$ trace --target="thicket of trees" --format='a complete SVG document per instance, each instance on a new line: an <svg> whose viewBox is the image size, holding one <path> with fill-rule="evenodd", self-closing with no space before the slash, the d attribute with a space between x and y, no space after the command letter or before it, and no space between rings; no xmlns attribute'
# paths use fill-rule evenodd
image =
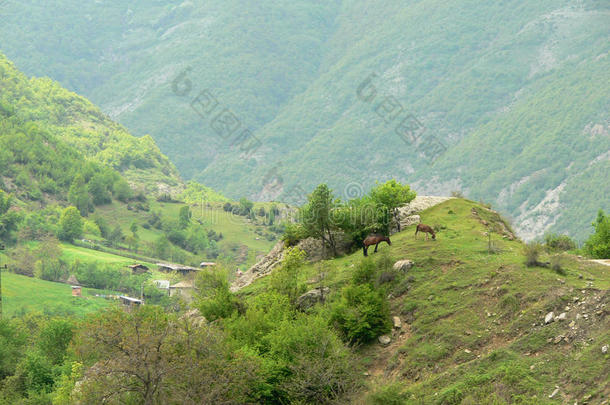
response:
<svg viewBox="0 0 610 405"><path fill-rule="evenodd" d="M603 210L599 210L595 222L591 225L594 227L595 231L585 243L584 248L585 252L595 258L602 259L610 259L610 218L605 214Z"/></svg>
<svg viewBox="0 0 610 405"><path fill-rule="evenodd" d="M379 233L388 236L394 223L400 230L400 225L397 219L397 208L415 199L416 193L408 187L393 179L382 184L378 184L365 196L345 201L335 198L332 192L326 184L321 184L308 196L308 200L300 209L296 223L287 224L283 238L288 245L293 245L304 238L313 237L321 240L326 247L336 255L336 232L343 232L350 237L354 246L360 247L363 240L369 233Z"/></svg>

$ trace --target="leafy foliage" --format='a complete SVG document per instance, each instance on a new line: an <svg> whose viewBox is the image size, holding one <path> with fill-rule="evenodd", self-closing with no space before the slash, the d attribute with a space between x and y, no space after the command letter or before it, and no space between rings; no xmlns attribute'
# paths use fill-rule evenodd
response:
<svg viewBox="0 0 610 405"><path fill-rule="evenodd" d="M610 218L605 214L603 210L600 210L597 215L596 221L592 224L595 229L595 233L587 240L584 246L585 251L594 258L602 259L606 259L610 258Z"/></svg>

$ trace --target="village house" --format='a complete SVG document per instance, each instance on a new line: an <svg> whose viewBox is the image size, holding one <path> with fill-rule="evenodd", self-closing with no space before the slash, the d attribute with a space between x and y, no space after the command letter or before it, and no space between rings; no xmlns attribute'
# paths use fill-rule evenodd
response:
<svg viewBox="0 0 610 405"><path fill-rule="evenodd" d="M174 297L178 296L184 299L186 302L192 302L195 291L194 281L190 280L188 281L182 281L170 286L169 289L169 293L170 297Z"/></svg>
<svg viewBox="0 0 610 405"><path fill-rule="evenodd" d="M196 272L200 271L200 269L188 266L174 264L162 263L157 263L159 270L167 273L173 271L178 273L184 276L191 275L195 274Z"/></svg>
<svg viewBox="0 0 610 405"><path fill-rule="evenodd" d="M141 274L145 273L149 271L149 269L147 266L140 264L135 264L127 266L128 267L132 270L132 274Z"/></svg>
<svg viewBox="0 0 610 405"><path fill-rule="evenodd" d="M143 304L142 300L126 296L119 296L119 298L121 302L127 309L131 309L135 307L137 307Z"/></svg>
<svg viewBox="0 0 610 405"><path fill-rule="evenodd" d="M77 297L82 297L82 288L80 285L80 283L74 275L70 275L70 276L66 281L66 283L71 285L72 291L72 296Z"/></svg>

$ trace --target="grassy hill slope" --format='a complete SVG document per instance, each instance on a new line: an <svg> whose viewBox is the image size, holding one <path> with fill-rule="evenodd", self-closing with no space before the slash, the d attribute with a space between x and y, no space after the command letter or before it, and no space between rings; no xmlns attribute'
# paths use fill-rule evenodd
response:
<svg viewBox="0 0 610 405"><path fill-rule="evenodd" d="M82 297L72 297L72 290L69 284L57 283L19 275L3 271L2 276L2 292L3 316L9 317L21 315L30 312L37 312L59 316L67 316L72 315L81 316L116 304L116 302L99 297L95 297L95 294L107 294L111 292L87 288L82 289Z"/></svg>
<svg viewBox="0 0 610 405"><path fill-rule="evenodd" d="M561 270L525 266L521 242L508 240L497 233L492 234L493 253L488 252L487 228L481 221L500 227L500 217L480 204L461 199L453 199L422 212L422 222L441 226L436 241L413 238L414 226L392 237L392 245L381 244L378 253L368 258L379 268L400 259L414 260L415 266L403 274L394 274L395 279L377 272L373 283L388 293L392 315L401 318L402 328L393 330L391 344L383 346L376 342L356 349L356 354L367 371L367 395L355 394L352 403L458 404L517 403L532 404L581 403L599 403L610 394L608 354L602 355L602 346L610 343L608 310L610 282L607 267L588 262L571 255L562 255ZM324 309L340 299L340 289L351 281L364 259L359 251L340 258L306 266L301 270L299 281L310 286L329 286L331 292L326 304L313 313L324 313ZM268 288L271 279L266 276L240 292L247 301ZM566 319L544 324L545 315L552 310L555 316L565 312ZM559 390L553 398L549 398L557 386ZM546 253L540 261L550 260Z"/></svg>

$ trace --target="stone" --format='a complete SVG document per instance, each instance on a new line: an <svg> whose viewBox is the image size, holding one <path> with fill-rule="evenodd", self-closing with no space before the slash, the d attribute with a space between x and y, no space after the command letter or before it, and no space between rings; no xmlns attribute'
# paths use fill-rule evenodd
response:
<svg viewBox="0 0 610 405"><path fill-rule="evenodd" d="M414 262L410 260L406 259L402 260L400 260L396 262L393 266L394 270L405 272L412 268L414 266Z"/></svg>
<svg viewBox="0 0 610 405"><path fill-rule="evenodd" d="M471 352L469 349L465 349L464 352L468 354L472 353Z"/></svg>
<svg viewBox="0 0 610 405"><path fill-rule="evenodd" d="M574 328L575 324L576 324L575 321L571 321L569 325L570 328Z"/></svg>
<svg viewBox="0 0 610 405"><path fill-rule="evenodd" d="M318 303L323 303L330 292L330 287L318 287L307 292L298 297L297 301L296 306L299 310L304 311L312 307Z"/></svg>
<svg viewBox="0 0 610 405"><path fill-rule="evenodd" d="M398 316L394 316L393 319L393 327L396 329L401 329L402 327L402 323L399 317Z"/></svg>
<svg viewBox="0 0 610 405"><path fill-rule="evenodd" d="M390 345L391 339L389 336L385 335L382 335L378 337L378 342L384 346Z"/></svg>
<svg viewBox="0 0 610 405"><path fill-rule="evenodd" d="M544 322L545 324L549 324L549 323L553 322L554 318L554 314L553 312L549 312L545 317Z"/></svg>
<svg viewBox="0 0 610 405"><path fill-rule="evenodd" d="M559 336L555 337L554 342L556 344L560 343L564 338L565 337L561 335L557 335Z"/></svg>
<svg viewBox="0 0 610 405"><path fill-rule="evenodd" d="M601 348L603 354L607 354L609 349L609 346L607 345L602 346L602 350Z"/></svg>
<svg viewBox="0 0 610 405"><path fill-rule="evenodd" d="M401 220L400 225L401 223L401 229L403 229L407 227L415 224L419 224L421 222L421 218L420 215L410 215Z"/></svg>
<svg viewBox="0 0 610 405"><path fill-rule="evenodd" d="M566 320L567 316L568 315L564 312L562 313L556 317L555 316L555 320L561 321Z"/></svg>
<svg viewBox="0 0 610 405"><path fill-rule="evenodd" d="M559 388L556 388L549 396L549 398L553 398L554 397L558 394L559 390Z"/></svg>

